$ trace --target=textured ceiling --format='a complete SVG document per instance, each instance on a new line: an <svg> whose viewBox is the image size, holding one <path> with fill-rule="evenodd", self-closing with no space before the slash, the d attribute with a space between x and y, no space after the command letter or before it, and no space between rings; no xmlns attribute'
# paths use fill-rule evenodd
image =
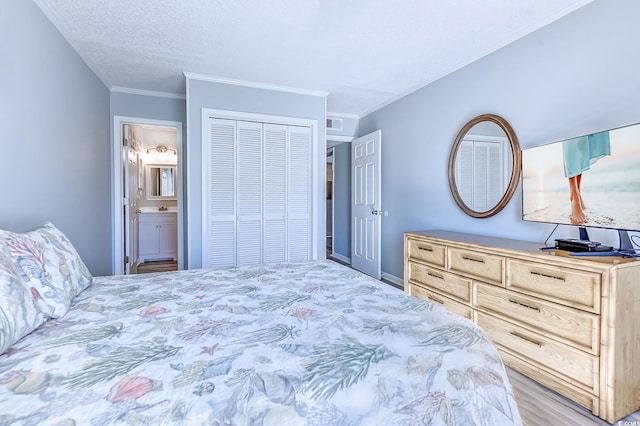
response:
<svg viewBox="0 0 640 426"><path fill-rule="evenodd" d="M184 72L276 85L328 92L327 109L331 112L361 115L464 66L592 1L586 0L215 0L34 0L90 67L109 88L120 87L185 95Z"/></svg>

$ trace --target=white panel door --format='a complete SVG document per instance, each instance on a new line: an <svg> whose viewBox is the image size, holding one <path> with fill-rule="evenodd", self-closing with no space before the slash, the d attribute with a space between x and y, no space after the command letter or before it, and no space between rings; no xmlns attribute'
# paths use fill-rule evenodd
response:
<svg viewBox="0 0 640 426"><path fill-rule="evenodd" d="M209 144L203 164L203 171L208 193L203 201L207 204L203 221L205 228L204 233L205 243L203 247L203 267L222 267L235 265L236 241L236 180L236 154L235 150L236 120L210 119L209 134Z"/></svg>
<svg viewBox="0 0 640 426"><path fill-rule="evenodd" d="M237 126L237 242L236 265L249 265L262 263L262 147L262 123L238 121Z"/></svg>
<svg viewBox="0 0 640 426"><path fill-rule="evenodd" d="M129 196L133 199L133 203L130 202L130 217L129 215L130 223L129 229L130 235L130 242L129 263L130 267L139 263L139 234L138 230L139 218L139 214L140 210L138 209L139 195L139 188L143 186L139 180L141 173L140 169L143 167L139 152L135 154L135 174L132 178L133 182Z"/></svg>
<svg viewBox="0 0 640 426"><path fill-rule="evenodd" d="M381 131L379 130L352 141L352 226L351 259L352 267L375 278L380 279L381 273L381 217L382 213L381 206L381 155L380 151L381 141Z"/></svg>
<svg viewBox="0 0 640 426"><path fill-rule="evenodd" d="M124 215L128 218L128 225L126 229L125 269L123 273L128 274L132 273L132 268L135 264L138 256L137 250L138 232L138 214L137 199L138 185L137 181L138 173L138 166L137 162L138 154L128 147L127 170L127 175L125 179L128 189L125 196L128 201L128 214Z"/></svg>
<svg viewBox="0 0 640 426"><path fill-rule="evenodd" d="M287 232L288 260L293 262L304 261L311 259L311 188L311 140L310 127L288 126L288 135L289 141L288 145L287 214Z"/></svg>
<svg viewBox="0 0 640 426"><path fill-rule="evenodd" d="M282 262L287 261L287 224L286 220L287 208L287 126L264 123L264 169L263 188L264 198L263 209L264 217L263 244L263 258L265 263Z"/></svg>

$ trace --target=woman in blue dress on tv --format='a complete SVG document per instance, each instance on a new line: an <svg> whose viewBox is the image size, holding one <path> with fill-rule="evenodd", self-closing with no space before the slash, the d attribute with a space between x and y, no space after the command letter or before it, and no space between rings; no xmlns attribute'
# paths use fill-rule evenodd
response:
<svg viewBox="0 0 640 426"><path fill-rule="evenodd" d="M582 173L590 169L591 165L604 156L611 154L609 132L607 131L568 140L563 142L563 155L565 176L569 181L570 192L571 212L569 219L572 224L578 225L586 223L585 209L585 205L580 192Z"/></svg>

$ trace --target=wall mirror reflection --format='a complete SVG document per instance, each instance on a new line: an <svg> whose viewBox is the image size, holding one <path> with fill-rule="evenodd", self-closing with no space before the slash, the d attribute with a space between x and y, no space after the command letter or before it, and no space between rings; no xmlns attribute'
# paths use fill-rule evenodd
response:
<svg viewBox="0 0 640 426"><path fill-rule="evenodd" d="M452 193L456 202L462 210L470 216L479 218L492 216L504 208L512 196L519 179L521 153L517 138L513 130L506 120L496 115L486 114L477 117L467 123L460 131L455 141L450 155L449 166L449 182Z"/></svg>
<svg viewBox="0 0 640 426"><path fill-rule="evenodd" d="M162 199L169 200L176 200L176 166L170 165L157 165L147 164L146 183L147 199L152 200Z"/></svg>

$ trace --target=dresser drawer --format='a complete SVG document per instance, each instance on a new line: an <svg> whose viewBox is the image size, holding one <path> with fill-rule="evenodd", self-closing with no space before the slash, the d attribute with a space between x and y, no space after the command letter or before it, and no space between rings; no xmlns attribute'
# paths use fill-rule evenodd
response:
<svg viewBox="0 0 640 426"><path fill-rule="evenodd" d="M438 267L445 268L445 260L446 246L413 239L408 239L408 258L412 260L418 260Z"/></svg>
<svg viewBox="0 0 640 426"><path fill-rule="evenodd" d="M473 292L473 307L490 312L537 331L546 336L560 340L579 349L598 355L599 351L599 316L594 314L546 301L493 286L480 283L474 283Z"/></svg>
<svg viewBox="0 0 640 426"><path fill-rule="evenodd" d="M561 375L565 381L585 388L595 395L599 395L599 383L598 379L599 365L599 358L595 356L560 343L534 332L478 311L476 315L478 325L484 329L493 340L495 344Z"/></svg>
<svg viewBox="0 0 640 426"><path fill-rule="evenodd" d="M489 255L484 253L456 248L449 248L448 254L449 258L449 270L455 272L470 275L479 279L496 285L503 286L504 260L502 256Z"/></svg>
<svg viewBox="0 0 640 426"><path fill-rule="evenodd" d="M531 363L522 359L514 355L506 349L499 347L500 355L504 364L512 369L517 371L583 406L594 413L594 415L599 415L599 407L598 398L590 392L584 390L583 388L575 386L562 379L545 369L531 365Z"/></svg>
<svg viewBox="0 0 640 426"><path fill-rule="evenodd" d="M530 294L548 300L596 313L600 313L601 279L601 274L562 267L562 269L537 263L515 260L508 260L507 265L507 276L506 285L508 289Z"/></svg>
<svg viewBox="0 0 640 426"><path fill-rule="evenodd" d="M411 295L418 297L422 299L432 301L440 304L450 311L473 321L473 310L468 306L464 305L438 293L415 284L411 286Z"/></svg>
<svg viewBox="0 0 640 426"><path fill-rule="evenodd" d="M435 289L444 294L467 304L471 303L471 280L459 277L455 275L438 270L433 269L420 264L410 262L409 267L409 271L410 275L409 280L412 285L421 284Z"/></svg>

